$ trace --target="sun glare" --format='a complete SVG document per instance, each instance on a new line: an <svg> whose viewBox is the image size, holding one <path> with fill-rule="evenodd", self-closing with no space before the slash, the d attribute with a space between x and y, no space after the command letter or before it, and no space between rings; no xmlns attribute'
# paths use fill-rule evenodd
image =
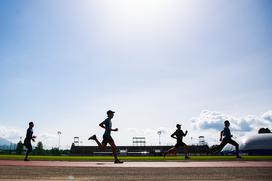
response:
<svg viewBox="0 0 272 181"><path fill-rule="evenodd" d="M162 0L119 0L115 1L103 1L103 5L99 7L104 11L100 12L102 17L103 14L103 19L105 22L105 24L110 31L110 34L117 36L122 35L124 29L127 32L134 33L138 35L144 34L148 36L155 32L163 31L164 28L170 25L175 25L175 22L178 21L182 23L186 23L188 17L193 11L189 9L192 7L192 3L190 1Z"/></svg>

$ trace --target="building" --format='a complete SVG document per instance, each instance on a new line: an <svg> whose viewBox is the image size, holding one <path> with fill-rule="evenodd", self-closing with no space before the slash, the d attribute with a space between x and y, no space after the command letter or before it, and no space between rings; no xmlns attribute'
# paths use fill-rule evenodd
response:
<svg viewBox="0 0 272 181"><path fill-rule="evenodd" d="M272 133L262 133L264 134L259 134L251 136L246 137L243 141L240 147L240 149L241 151L250 155L272 155Z"/></svg>
<svg viewBox="0 0 272 181"><path fill-rule="evenodd" d="M162 156L164 152L165 152L173 146L118 146L119 152L120 155L129 156L137 156L141 155L146 156ZM98 148L98 146L75 146L73 143L70 152L71 155L88 155L92 156L105 155L112 155L111 148L107 147L106 151L103 151ZM193 146L189 146L189 153L192 155L206 155L208 151L208 146L206 145L191 145ZM179 148L178 150L178 154L183 154L184 152L183 148Z"/></svg>

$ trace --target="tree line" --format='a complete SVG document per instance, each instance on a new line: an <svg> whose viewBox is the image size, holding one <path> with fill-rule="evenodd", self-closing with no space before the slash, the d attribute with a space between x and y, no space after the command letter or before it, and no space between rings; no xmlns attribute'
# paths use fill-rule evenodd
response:
<svg viewBox="0 0 272 181"><path fill-rule="evenodd" d="M37 146L33 149L32 154L33 155L52 155L56 156L63 155L68 155L70 152L70 150L63 150L58 148L44 149L43 143L40 141L41 142L37 142ZM17 155L21 155L25 152L23 144L20 140L17 144L16 149L15 151Z"/></svg>

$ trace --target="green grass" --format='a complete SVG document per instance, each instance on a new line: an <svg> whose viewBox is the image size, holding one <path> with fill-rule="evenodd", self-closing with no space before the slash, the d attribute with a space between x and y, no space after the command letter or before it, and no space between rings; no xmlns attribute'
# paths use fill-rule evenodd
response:
<svg viewBox="0 0 272 181"><path fill-rule="evenodd" d="M114 157L110 156L41 156L31 155L28 157L32 160L54 161L112 161ZM120 159L126 161L180 161L184 160L184 156L169 156L164 159L162 156L119 156ZM191 161L229 161L242 160L240 159L236 159L236 157L234 156L191 156L190 162ZM272 161L272 156L243 156L243 160L249 161L251 160L255 160L259 161L264 160ZM0 155L0 160L22 160L24 159L24 155Z"/></svg>

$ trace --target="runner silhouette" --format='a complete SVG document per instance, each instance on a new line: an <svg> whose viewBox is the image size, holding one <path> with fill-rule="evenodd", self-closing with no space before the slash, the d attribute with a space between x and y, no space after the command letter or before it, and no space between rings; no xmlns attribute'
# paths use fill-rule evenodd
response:
<svg viewBox="0 0 272 181"><path fill-rule="evenodd" d="M113 139L111 136L111 131L118 131L118 128L112 129L112 124L111 120L114 116L114 111L109 110L107 113L108 118L107 118L102 122L98 125L101 127L105 129L105 131L103 135L103 139L102 143L97 139L96 135L91 136L88 140L95 140L98 146L103 150L105 150L108 143L111 145L113 155L115 160L114 163L118 164L119 163L123 163L123 161L120 161L117 156L117 149Z"/></svg>
<svg viewBox="0 0 272 181"><path fill-rule="evenodd" d="M222 150L226 144L229 144L227 143L234 145L236 149L236 156L237 158L241 158L241 156L239 154L239 144L235 141L232 139L231 138L232 136L229 128L230 124L230 123L227 119L224 123L225 127L224 128L220 133L220 141L221 141L220 145L214 147L210 149L211 154L212 153L215 152L218 152ZM224 137L223 139L221 138Z"/></svg>
<svg viewBox="0 0 272 181"><path fill-rule="evenodd" d="M189 159L191 157L188 157L188 147L183 141L183 136L184 138L187 134L188 132L186 129L185 133L181 130L181 126L182 125L178 124L176 125L177 129L171 136L173 138L177 140L177 142L175 146L171 148L167 151L164 153L164 157L169 153L174 153L176 154L178 147L179 147L183 146L184 148L185 155L185 159Z"/></svg>
<svg viewBox="0 0 272 181"><path fill-rule="evenodd" d="M32 150L31 139L34 143L35 141L36 136L33 136L33 130L34 124L33 122L29 122L29 128L27 129L26 138L25 137L23 145L27 148L26 154L24 160L25 161L31 161L28 158L29 153L33 151Z"/></svg>

